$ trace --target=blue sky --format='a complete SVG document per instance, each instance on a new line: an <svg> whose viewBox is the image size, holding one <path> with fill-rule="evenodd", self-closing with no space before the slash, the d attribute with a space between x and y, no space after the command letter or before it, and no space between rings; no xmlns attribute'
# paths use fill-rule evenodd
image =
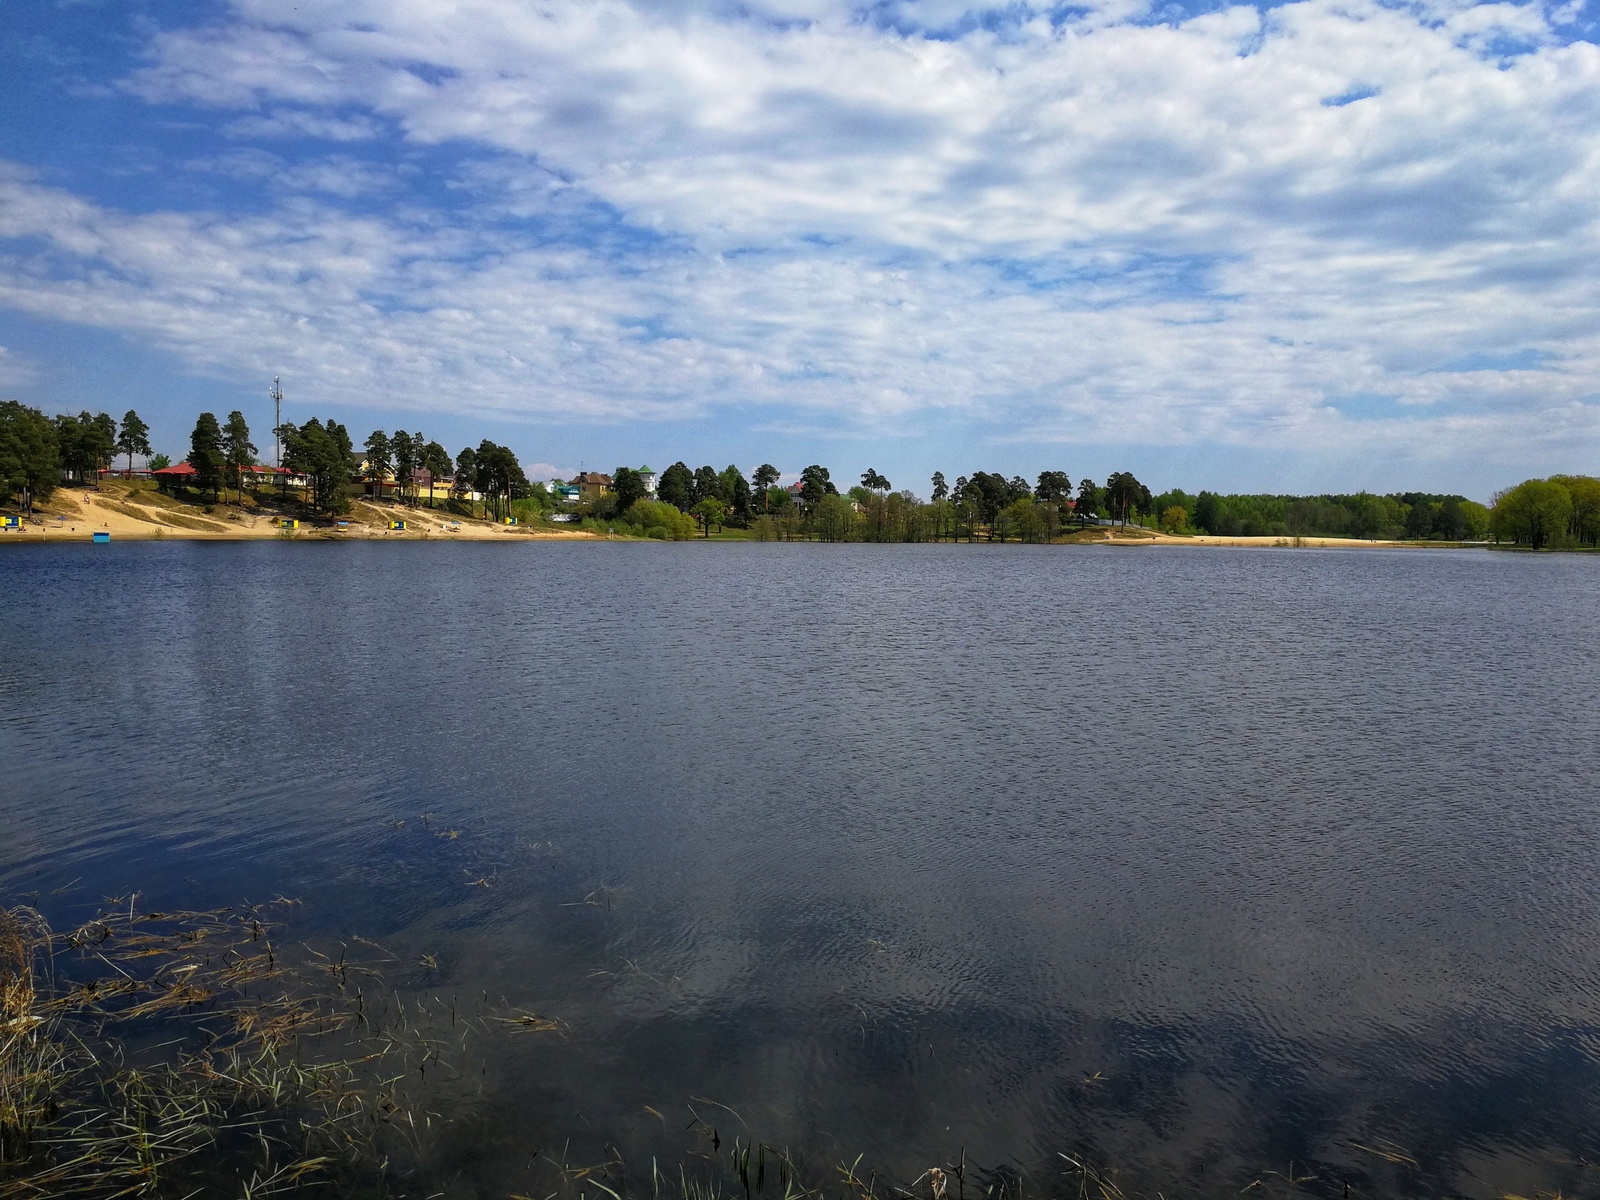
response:
<svg viewBox="0 0 1600 1200"><path fill-rule="evenodd" d="M406 426L458 448L486 436L510 444L539 475L637 462L828 464L841 479L872 467L924 494L930 473L1132 470L1152 486L1291 491L1433 488L1481 496L1529 474L1600 470L1600 54L1594 5L1310 1L1266 7L1107 2L977 8L956 0L707 2L642 0L239 0L233 3L42 0L8 4L0 55L0 393L49 409L140 409L163 449L180 454L197 411L243 409L268 445L270 379L282 376L288 417L337 416L356 433Z"/></svg>

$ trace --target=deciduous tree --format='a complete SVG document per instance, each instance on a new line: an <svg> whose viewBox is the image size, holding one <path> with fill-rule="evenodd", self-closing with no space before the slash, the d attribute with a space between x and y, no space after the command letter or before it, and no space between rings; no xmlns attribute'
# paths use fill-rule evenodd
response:
<svg viewBox="0 0 1600 1200"><path fill-rule="evenodd" d="M1491 515L1492 526L1497 540L1503 537L1536 550L1541 549L1567 530L1572 511L1571 494L1560 484L1546 479L1530 479L1495 495Z"/></svg>
<svg viewBox="0 0 1600 1200"><path fill-rule="evenodd" d="M1593 545L1600 544L1600 479L1586 476L1559 475L1551 477L1551 481L1565 487L1571 499L1572 507L1569 519L1568 533L1577 543Z"/></svg>
<svg viewBox="0 0 1600 1200"><path fill-rule="evenodd" d="M841 542L851 540L857 520L856 514L850 501L835 491L822 496L817 502L811 516L819 539L825 542Z"/></svg>
<svg viewBox="0 0 1600 1200"><path fill-rule="evenodd" d="M696 503L691 512L700 523L704 537L709 537L710 528L713 523L720 527L726 517L727 509L723 502L714 496L707 496Z"/></svg>

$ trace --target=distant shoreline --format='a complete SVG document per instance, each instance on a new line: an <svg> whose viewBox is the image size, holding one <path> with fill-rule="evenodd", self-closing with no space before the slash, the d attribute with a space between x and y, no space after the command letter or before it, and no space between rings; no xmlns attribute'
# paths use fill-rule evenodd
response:
<svg viewBox="0 0 1600 1200"><path fill-rule="evenodd" d="M433 523L421 528L409 520L405 530L388 530L353 524L344 531L319 525L287 530L270 526L215 530L199 530L152 525L141 528L112 528L83 519L60 526L34 527L0 534L0 545L93 544L95 532L109 534L110 542L306 542L310 541L411 542L457 542L612 541L649 542L653 539L521 526L506 528L467 526L452 530ZM1326 537L1234 537L1199 535L1189 537L1166 535L1130 536L1108 531L1104 536L1073 537L1048 543L1026 543L1014 538L1004 542L979 539L974 542L952 541L880 544L911 545L1031 546L1132 548L1139 547L1180 547L1270 549L1452 550L1498 548L1485 544L1389 541ZM695 537L684 542L785 544L780 542L757 543L755 538ZM804 538L807 544L848 544L819 542Z"/></svg>
<svg viewBox="0 0 1600 1200"><path fill-rule="evenodd" d="M477 542L638 540L619 537L611 538L582 531L547 530L518 527L502 531L465 528L457 531L434 529L411 529L391 531L358 526L343 531L316 526L303 526L296 530L251 530L201 531L156 527L146 530L111 530L81 524L78 529L31 529L0 533L0 544L94 544L94 532L109 533L111 542L207 541L211 542L380 541L473 541Z"/></svg>
<svg viewBox="0 0 1600 1200"><path fill-rule="evenodd" d="M427 507L377 506L357 498L346 519L263 508L254 497L248 505L196 503L149 490L60 488L23 528L0 532L0 543L36 544L91 543L98 532L111 541L478 541L621 541L650 540L587 530L555 528L547 523L507 524ZM1024 543L1015 537L999 543L983 539L968 544L1097 545L1119 547L1167 546L1278 549L1439 549L1486 548L1486 543L1374 540L1330 536L1267 536L1173 535L1141 527L1091 526L1077 529L1047 543ZM691 541L759 541L739 531Z"/></svg>

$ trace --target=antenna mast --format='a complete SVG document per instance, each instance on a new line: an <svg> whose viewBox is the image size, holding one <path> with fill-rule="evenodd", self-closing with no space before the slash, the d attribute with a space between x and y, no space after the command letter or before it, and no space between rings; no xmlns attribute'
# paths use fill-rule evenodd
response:
<svg viewBox="0 0 1600 1200"><path fill-rule="evenodd" d="M276 376L268 396L274 401L275 409L274 435L275 439L275 467L281 468L281 405L283 395L279 380Z"/></svg>

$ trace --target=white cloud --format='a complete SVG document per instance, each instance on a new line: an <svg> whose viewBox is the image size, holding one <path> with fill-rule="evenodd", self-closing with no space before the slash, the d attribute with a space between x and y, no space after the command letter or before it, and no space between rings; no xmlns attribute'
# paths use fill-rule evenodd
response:
<svg viewBox="0 0 1600 1200"><path fill-rule="evenodd" d="M33 383L39 376L36 368L7 347L0 345L0 390L7 390ZM8 394L0 398L14 398Z"/></svg>
<svg viewBox="0 0 1600 1200"><path fill-rule="evenodd" d="M740 9L558 0L534 8L511 0L334 0L302 10L238 0L228 21L159 36L129 88L147 100L217 108L235 136L378 140L393 159L429 146L467 158L448 180L454 201L386 199L398 175L367 160L247 150L197 167L273 179L279 199L267 214L118 212L14 175L0 185L0 231L25 240L0 263L0 302L45 316L130 330L215 369L297 370L333 400L605 420L758 410L765 426L907 433L918 414L949 413L1005 438L1271 444L1317 452L1375 446L1414 456L1527 455L1600 436L1595 380L1600 363L1600 49L1555 36L1561 13L1532 4L1386 6L1366 0L1308 0L1263 12L1242 6L1167 25L1131 21L1143 8L1103 5L1060 26L1031 14L990 30L959 5L896 4L870 20L823 0ZM1536 353L1524 370L1441 369L1470 355ZM1357 417L1350 398L1390 397L1385 413Z"/></svg>
<svg viewBox="0 0 1600 1200"><path fill-rule="evenodd" d="M238 149L212 158L192 160L185 164L186 170L266 183L284 193L311 193L348 198L383 192L394 188L396 171L388 167L340 155L292 160L258 149Z"/></svg>
<svg viewBox="0 0 1600 1200"><path fill-rule="evenodd" d="M1548 48L1503 67L1460 43L1510 29L1527 39L1549 30L1536 6L1465 7L1437 26L1369 1L1314 0L1273 10L1231 9L1172 26L1021 26L1010 40L980 32L941 42L828 16L803 29L660 12L615 1L530 7L504 0L449 6L344 0L298 20L251 0L235 25L165 36L138 83L147 95L212 103L291 102L362 108L394 122L414 141L460 140L536 158L643 222L718 245L802 233L830 233L957 254L999 246L1039 249L1118 235L1212 251L1249 245L1272 212L1272 227L1310 222L1313 233L1368 239L1376 233L1363 209L1380 199L1399 221L1423 222L1442 199L1438 187L1470 172L1476 185L1457 201L1468 222L1539 206L1523 191L1531 178L1569 172L1594 145L1600 52L1586 43ZM1378 95L1342 108L1322 104L1359 84Z"/></svg>
<svg viewBox="0 0 1600 1200"><path fill-rule="evenodd" d="M377 123L365 117L348 117L321 115L300 109L276 108L266 113L240 117L228 123L223 131L233 137L266 139L306 137L341 142L363 141L375 137L379 131Z"/></svg>

